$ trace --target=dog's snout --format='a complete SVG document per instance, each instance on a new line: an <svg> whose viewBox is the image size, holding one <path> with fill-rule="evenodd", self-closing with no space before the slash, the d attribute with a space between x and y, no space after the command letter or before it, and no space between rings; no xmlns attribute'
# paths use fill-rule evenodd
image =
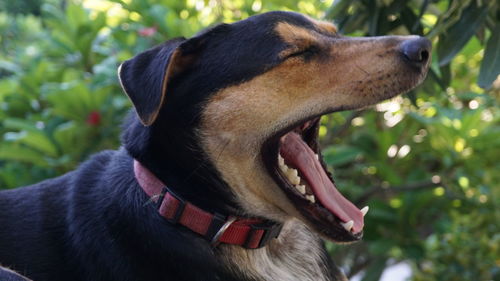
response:
<svg viewBox="0 0 500 281"><path fill-rule="evenodd" d="M431 42L427 38L421 37L417 37L419 38L411 39L407 40L401 43L401 51L407 60L413 64L418 66L423 65L427 63L430 57L431 47Z"/></svg>

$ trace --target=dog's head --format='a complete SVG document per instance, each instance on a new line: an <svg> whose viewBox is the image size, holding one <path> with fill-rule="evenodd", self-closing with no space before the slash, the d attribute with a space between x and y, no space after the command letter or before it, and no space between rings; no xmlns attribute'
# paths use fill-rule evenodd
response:
<svg viewBox="0 0 500 281"><path fill-rule="evenodd" d="M322 160L318 142L319 117L328 113L367 106L410 90L422 81L426 75L430 59L430 44L428 40L415 36L393 36L362 38L352 38L339 35L333 25L290 12L270 12L228 25L219 25L190 39L174 39L145 52L122 64L119 76L124 89L134 104L139 120L125 138L126 146L133 156L144 162L157 163L148 165L161 178L169 183L182 185L186 180L172 178L182 176L208 185L188 188L198 195L191 198L206 205L199 195L219 197L219 203L236 203L240 211L246 214L281 221L296 217L327 238L337 241L351 241L360 239L364 223L362 212L339 193ZM177 169L177 175L151 166L162 165L162 160L169 162L169 170ZM144 144L139 144L132 139L139 137Z"/></svg>

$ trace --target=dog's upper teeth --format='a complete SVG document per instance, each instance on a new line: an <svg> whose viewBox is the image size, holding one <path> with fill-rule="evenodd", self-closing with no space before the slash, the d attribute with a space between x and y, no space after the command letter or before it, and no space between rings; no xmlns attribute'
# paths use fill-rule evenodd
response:
<svg viewBox="0 0 500 281"><path fill-rule="evenodd" d="M287 174L290 178L290 179L298 177L298 171L295 169L291 168L288 170L288 174Z"/></svg>
<svg viewBox="0 0 500 281"><path fill-rule="evenodd" d="M292 184L296 185L300 184L300 177L298 175L298 171L296 169L290 168L289 168L287 172L287 176L289 180Z"/></svg>
<svg viewBox="0 0 500 281"><path fill-rule="evenodd" d="M316 159L319 160L319 155L317 154L315 154Z"/></svg>
<svg viewBox="0 0 500 281"><path fill-rule="evenodd" d="M351 231L352 228L354 224L354 222L355 221L351 220L345 223L341 223L341 224L347 231Z"/></svg>
<svg viewBox="0 0 500 281"><path fill-rule="evenodd" d="M369 206L366 206L360 210L364 217L366 215L369 210Z"/></svg>
<svg viewBox="0 0 500 281"><path fill-rule="evenodd" d="M284 159L279 153L278 155L278 162L280 166L285 165Z"/></svg>
<svg viewBox="0 0 500 281"><path fill-rule="evenodd" d="M279 166L282 172L286 174L288 170L288 167L285 165L281 165Z"/></svg>
<svg viewBox="0 0 500 281"><path fill-rule="evenodd" d="M315 203L315 199L314 195L305 195L306 199L312 203Z"/></svg>
<svg viewBox="0 0 500 281"><path fill-rule="evenodd" d="M280 170L284 173L287 174L287 170L289 169L287 165L286 165L282 156L280 155L278 155L278 161Z"/></svg>
<svg viewBox="0 0 500 281"><path fill-rule="evenodd" d="M297 185L295 186L298 191L302 194L305 194L306 190L306 189L305 185Z"/></svg>

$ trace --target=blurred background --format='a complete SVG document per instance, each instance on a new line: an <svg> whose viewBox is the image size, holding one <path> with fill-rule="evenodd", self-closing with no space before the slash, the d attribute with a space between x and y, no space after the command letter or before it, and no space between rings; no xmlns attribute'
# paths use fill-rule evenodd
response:
<svg viewBox="0 0 500 281"><path fill-rule="evenodd" d="M119 87L116 70L120 62L162 41L179 36L190 36L203 28L219 22L231 22L270 10L291 10L336 23L343 34L361 36L396 34L418 34L430 38L434 44L432 68L425 83L414 91L366 110L336 113L323 118L320 132L324 156L343 194L360 207L369 206L363 242L350 245L326 244L333 258L353 280L440 280L500 280L500 107L500 2L492 0L362 0L358 1L328 0L0 0L0 190L29 184L70 171L96 151L118 148L121 119L132 106ZM388 267L399 274L388 273Z"/></svg>

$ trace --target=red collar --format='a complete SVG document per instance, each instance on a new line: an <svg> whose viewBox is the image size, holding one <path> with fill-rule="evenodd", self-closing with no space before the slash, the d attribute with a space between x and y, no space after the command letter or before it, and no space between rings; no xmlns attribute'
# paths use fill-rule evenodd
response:
<svg viewBox="0 0 500 281"><path fill-rule="evenodd" d="M232 216L226 216L216 213L214 214L201 209L177 196L170 190L155 176L146 168L140 164L137 160L134 160L134 169L135 177L139 184L145 192L158 207L159 214L173 224L179 224L202 236L215 246L221 243L237 245L250 249L255 249L265 246L272 238L276 238L279 234L283 225L257 218L240 218Z"/></svg>

